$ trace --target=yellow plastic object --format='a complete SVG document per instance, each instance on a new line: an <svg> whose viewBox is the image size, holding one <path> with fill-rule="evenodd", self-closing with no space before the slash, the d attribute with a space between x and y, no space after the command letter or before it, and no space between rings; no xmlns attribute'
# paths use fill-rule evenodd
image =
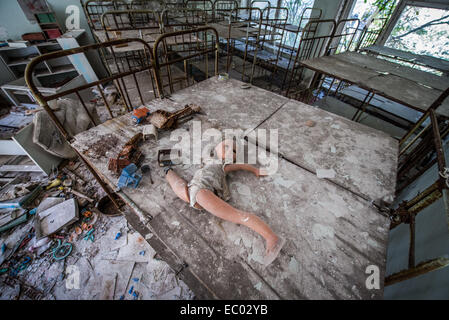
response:
<svg viewBox="0 0 449 320"><path fill-rule="evenodd" d="M46 190L48 190L52 188L60 185L61 184L61 180L60 179L56 179L52 181L46 188Z"/></svg>

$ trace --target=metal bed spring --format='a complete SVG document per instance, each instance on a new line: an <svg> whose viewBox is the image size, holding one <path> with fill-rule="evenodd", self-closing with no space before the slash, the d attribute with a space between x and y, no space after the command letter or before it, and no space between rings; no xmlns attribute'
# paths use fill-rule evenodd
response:
<svg viewBox="0 0 449 320"><path fill-rule="evenodd" d="M180 79L173 79L168 72L168 85L171 95L174 91L174 83L184 83L186 88L195 82L189 80L194 76L192 72L197 71L202 59L204 63L204 69L200 71L202 77L206 79L210 77L209 66L209 54L214 53L214 70L212 75L218 75L218 53L219 47L218 32L214 28L205 26L194 29L177 31L163 34L156 40L153 49L154 62L155 66L156 79L161 97L166 97L170 95L164 92L165 85L162 80L162 68L170 68L176 64L183 64L184 76ZM170 50L164 54L159 53L165 49L160 48L172 37L178 37L192 39L196 39L195 43L187 43L187 49L184 45L180 46L171 46Z"/></svg>
<svg viewBox="0 0 449 320"><path fill-rule="evenodd" d="M231 63L235 51L241 52L243 50L236 50L236 43L244 42L243 54L243 61L241 66L242 81L245 81L245 77L249 78L249 82L252 83L258 51L260 46L262 22L262 10L258 8L244 7L239 7L230 11L229 16L229 29L228 46L226 70L228 73ZM246 31L246 35L244 39L231 39L231 33L233 26L239 27L241 31ZM246 72L246 65L251 56L253 61L251 64L251 74L247 77ZM240 72L237 68L236 71ZM252 30L256 28L256 31Z"/></svg>
<svg viewBox="0 0 449 320"><path fill-rule="evenodd" d="M325 55L328 51L336 26L335 20L331 19L325 19L323 20L319 20L309 21L305 27L298 47L292 67L290 74L285 95L290 96L291 91L295 96L297 93L292 91L293 88L298 88L303 77L304 68L298 65L299 61L310 59ZM318 28L321 30L331 30L326 34L316 36L315 33Z"/></svg>
<svg viewBox="0 0 449 320"><path fill-rule="evenodd" d="M142 83L151 84L153 88L153 92L159 92L155 79L153 59L151 48L142 39L121 39L106 42L99 44L88 45L72 49L58 51L42 55L35 58L27 65L25 72L25 80L32 94L41 107L46 111L58 130L66 140L70 143L74 138L64 126L50 107L48 103L62 97L75 97L87 114L94 126L98 125L93 116L89 111L82 97L83 91L95 88L100 92L103 102L111 118L115 117L106 98L104 93L103 86L107 84L112 83L123 98L124 88L120 85L124 83L124 78L131 76L135 82L141 104L145 104L141 89L137 80L136 74L144 75L147 72L150 79L142 81ZM136 67L129 66L128 70L123 71L96 81L50 95L44 95L39 90L34 82L33 74L37 66L42 62L59 58L97 50L101 48L107 48L133 42L138 42L145 48L144 51L147 56L148 61L144 66ZM119 204L113 194L97 173L86 160L81 153L74 149L75 152L81 159L117 208L119 208ZM132 111L133 106L124 100L127 111ZM158 96L155 94L153 98Z"/></svg>

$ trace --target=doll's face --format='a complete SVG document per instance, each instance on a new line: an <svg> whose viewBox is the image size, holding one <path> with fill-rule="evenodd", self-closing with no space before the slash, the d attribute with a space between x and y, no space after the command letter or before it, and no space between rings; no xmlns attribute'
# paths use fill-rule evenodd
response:
<svg viewBox="0 0 449 320"><path fill-rule="evenodd" d="M227 163L230 163L235 162L236 156L234 149L235 151L235 142L232 140L224 140L216 146L215 150L217 158L222 160Z"/></svg>

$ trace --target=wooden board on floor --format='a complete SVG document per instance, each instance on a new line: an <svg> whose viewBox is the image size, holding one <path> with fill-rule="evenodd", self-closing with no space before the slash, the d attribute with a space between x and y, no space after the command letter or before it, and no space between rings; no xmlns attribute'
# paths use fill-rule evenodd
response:
<svg viewBox="0 0 449 320"><path fill-rule="evenodd" d="M194 103L202 107L208 121L214 125L223 129L252 129L256 127L266 119L290 99L254 86L248 88L244 87L245 83L234 79L222 81L216 77L212 77L175 93L169 98L181 106L191 103Z"/></svg>

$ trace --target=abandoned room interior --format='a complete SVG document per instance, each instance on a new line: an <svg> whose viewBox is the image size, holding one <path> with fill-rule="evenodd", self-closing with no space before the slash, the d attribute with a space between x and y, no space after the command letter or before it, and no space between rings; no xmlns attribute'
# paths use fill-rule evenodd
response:
<svg viewBox="0 0 449 320"><path fill-rule="evenodd" d="M0 13L0 300L310 300L449 299L449 118L449 0L30 0L1 0Z"/></svg>

